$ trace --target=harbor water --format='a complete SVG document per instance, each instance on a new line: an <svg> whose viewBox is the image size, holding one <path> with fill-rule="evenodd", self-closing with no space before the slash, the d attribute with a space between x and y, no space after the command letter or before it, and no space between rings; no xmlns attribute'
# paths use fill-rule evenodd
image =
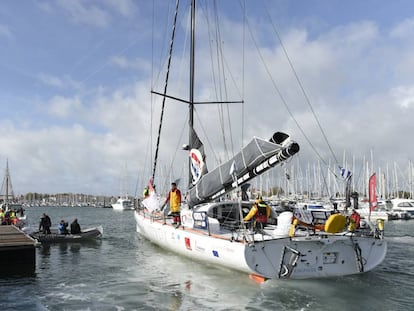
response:
<svg viewBox="0 0 414 311"><path fill-rule="evenodd" d="M0 277L0 310L213 310L403 310L412 310L414 305L414 220L385 222L385 232L388 243L388 252L385 260L376 270L361 275L317 280L270 280L260 285L251 280L245 274L196 262L159 248L143 238L136 231L133 211L116 211L109 209L86 207L36 207L26 209L27 218L30 225L36 228L41 214L45 211L52 219L52 227L56 227L61 218L70 222L76 217L83 228L102 225L104 230L102 239L90 242L44 245L36 249L36 270L33 275Z"/></svg>

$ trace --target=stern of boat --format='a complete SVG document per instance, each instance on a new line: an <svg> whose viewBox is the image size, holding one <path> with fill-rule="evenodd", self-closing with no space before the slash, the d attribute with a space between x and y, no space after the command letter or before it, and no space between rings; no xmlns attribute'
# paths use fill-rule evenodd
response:
<svg viewBox="0 0 414 311"><path fill-rule="evenodd" d="M276 238L272 240L260 241L256 241L250 244L246 247L245 256L247 265L253 270L255 274L268 278L293 279L319 278L345 276L367 272L375 268L383 262L387 251L387 244L385 240L371 237L355 237L340 235L315 235L311 236L306 236L290 238Z"/></svg>

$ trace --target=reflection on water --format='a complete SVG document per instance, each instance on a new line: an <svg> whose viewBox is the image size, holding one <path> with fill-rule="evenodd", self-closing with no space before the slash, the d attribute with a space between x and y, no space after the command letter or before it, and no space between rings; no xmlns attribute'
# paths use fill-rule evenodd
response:
<svg viewBox="0 0 414 311"><path fill-rule="evenodd" d="M39 245L38 252L42 257L46 257L50 256L50 244L44 244L40 246Z"/></svg>
<svg viewBox="0 0 414 311"><path fill-rule="evenodd" d="M4 280L5 279L12 281L16 279L24 278L29 277L35 277L36 275L36 270L31 267L27 265L16 265L12 263L8 264L10 265L3 266L1 267L0 272L0 278Z"/></svg>

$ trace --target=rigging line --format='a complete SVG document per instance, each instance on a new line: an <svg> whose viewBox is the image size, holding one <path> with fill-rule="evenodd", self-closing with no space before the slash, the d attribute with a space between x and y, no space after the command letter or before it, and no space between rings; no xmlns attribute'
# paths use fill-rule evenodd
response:
<svg viewBox="0 0 414 311"><path fill-rule="evenodd" d="M167 60L166 54L167 56L168 54L168 47L166 41L167 40L162 40L162 44L160 49L159 58L157 61L158 63L158 67L159 69L156 75L156 78L153 78L152 81L151 90L155 88L155 85L157 85L160 78L162 71L162 67L163 69ZM154 24L156 20L164 19L167 21L164 23L165 27L163 27L162 32L161 38L165 38L167 33L167 27L170 23L171 15L172 17L170 3L169 1L166 15L161 17L156 18L155 14L153 14L153 29L156 29L155 28ZM153 46L152 55L153 63L154 65L155 45L154 39L155 37L155 32L153 31L152 38ZM157 12L155 10L155 0L153 2L153 12Z"/></svg>
<svg viewBox="0 0 414 311"><path fill-rule="evenodd" d="M209 147L212 152L214 159L215 162L213 163L220 163L219 160L219 159L212 145L210 140L208 138L207 132L204 127L199 115L198 116L197 110L195 110L195 114L197 118L198 122L197 124L200 126L205 137L205 141L206 140Z"/></svg>
<svg viewBox="0 0 414 311"><path fill-rule="evenodd" d="M184 121L181 131L181 132L177 141L177 144L176 148L174 148L175 151L171 160L169 167L167 171L167 176L171 176L171 173L173 170L174 163L177 156L177 154L179 150L181 151L180 145L180 141L182 141L183 140L184 132L187 126L189 117L187 114L187 118ZM161 189L168 189L168 185L169 181L167 178L164 178L163 188Z"/></svg>
<svg viewBox="0 0 414 311"><path fill-rule="evenodd" d="M324 161L305 133L294 116L281 92L276 83L266 64L266 63L257 43L257 42L254 37L248 21L246 17L246 22L253 42L255 46L264 67L271 81L273 86L278 94L281 100L287 111L299 129L302 134L315 152L318 156L319 157Z"/></svg>
<svg viewBox="0 0 414 311"><path fill-rule="evenodd" d="M316 114L308 96L298 75L289 56L285 47L281 39L280 35L275 26L267 8L265 4L266 12L271 24L274 31L277 37L282 48L286 58L298 84L302 92L306 102L308 105L321 132L326 143L337 165L339 164L331 146L323 129Z"/></svg>
<svg viewBox="0 0 414 311"><path fill-rule="evenodd" d="M219 89L220 95L216 94L217 98L228 98L228 89L226 81L226 72L228 72L235 87L240 95L235 79L230 70L228 62L226 60L225 55L223 51L223 47L221 37L219 11L217 7L217 1L214 1L215 30L216 35L215 36L216 40L217 68L218 76L222 82L219 85ZM227 148L226 137L226 132L224 118L224 109L222 105L217 107L219 113L224 147L227 158L229 158L229 152ZM231 149L231 153L234 157L234 145L230 114L230 109L228 105L226 105L227 119L228 130Z"/></svg>
<svg viewBox="0 0 414 311"><path fill-rule="evenodd" d="M154 53L155 47L154 49L155 41L154 43L155 29L155 1L153 1L152 14L152 29L151 50L151 84L155 83L154 82ZM150 148L149 147L150 156L151 160L153 156L152 151L152 147L150 146L153 146L152 141L153 135L152 137L153 119L154 101L154 97L152 93L150 93L150 119L149 130L150 136L149 134ZM151 90L153 87L153 85L151 85ZM146 164L146 161L143 163ZM148 153L148 149L147 147L147 151Z"/></svg>
<svg viewBox="0 0 414 311"><path fill-rule="evenodd" d="M83 79L79 81L80 84L84 84L87 80L88 81L99 72L101 71L111 63L113 58L111 58L102 64L89 74ZM133 47L139 40L134 40L136 41L133 41L126 47L116 54L116 56L125 54L126 52L127 51Z"/></svg>
<svg viewBox="0 0 414 311"><path fill-rule="evenodd" d="M215 84L216 95L216 99L223 98L223 93L221 88L222 82L224 85L224 78L222 75L222 70L220 69L222 66L220 60L222 59L218 56L221 54L220 45L220 34L218 20L219 20L218 15L217 4L214 0L213 10L215 23L214 35L215 41L215 50L217 71L217 75L219 82ZM229 153L227 147L225 131L224 124L224 116L223 109L222 105L217 105L217 107L220 123L219 121L221 131L221 135L223 142L223 147L227 158ZM212 57L213 53L210 53L211 57ZM217 85L218 87L218 94L217 94ZM211 60L212 65L214 60ZM214 40L210 40L211 42Z"/></svg>
<svg viewBox="0 0 414 311"><path fill-rule="evenodd" d="M216 42L217 62L219 77L221 77L222 85L220 82L220 98L225 97L223 98L228 98L224 67L223 52L221 41L221 36L220 25L219 20L220 20L218 11L216 3L214 0L214 5L216 37L217 38ZM221 114L221 126L222 130L223 142L227 158L229 158L229 151L227 147L226 138L225 124L224 119L225 114L224 113L224 108L222 104L219 107ZM234 157L234 147L232 138L232 134L230 121L228 109L230 108L226 105L227 109L228 121L229 135L231 148L231 152Z"/></svg>
<svg viewBox="0 0 414 311"><path fill-rule="evenodd" d="M240 98L244 98L244 94L243 93L244 89L241 91L238 87L237 82L236 84L236 79L232 74L231 70L230 69L229 63L228 63L224 53L222 51L221 53L222 67L224 72L224 68L226 68L229 75L230 75L231 79L232 83L233 81L234 90L237 91L238 95ZM215 86L216 84L216 80L214 77L213 82ZM212 50L211 46L211 42L210 45L210 50ZM212 73L214 76L214 72L212 69ZM244 101L239 101L237 102L241 103ZM211 63L214 63L212 60ZM212 55L212 53L209 54ZM244 74L244 69L243 72ZM218 97L217 100L218 102Z"/></svg>
<svg viewBox="0 0 414 311"><path fill-rule="evenodd" d="M146 146L145 151L146 149L145 156L143 163L144 170L142 170L138 169L137 175L137 179L135 192L135 196L138 196L138 187L145 188L147 184L147 181L143 181L145 180L143 176L145 176L147 168L148 154L149 153L153 150L151 150L152 142L152 135L149 135ZM150 155L150 158L152 158L152 152ZM140 177L141 175L141 179Z"/></svg>
<svg viewBox="0 0 414 311"><path fill-rule="evenodd" d="M328 165L327 164L310 140L308 136L307 136L290 109L286 101L276 83L274 79L267 66L263 56L260 50L257 42L252 32L247 16L246 17L246 23L248 27L252 40L255 46L263 65L265 70L269 77L272 84L279 96L285 108L296 125L312 149L318 157L324 164L326 166Z"/></svg>
<svg viewBox="0 0 414 311"><path fill-rule="evenodd" d="M85 54L80 58L79 58L68 72L68 75L72 75L79 67L83 65L83 63L87 62L88 58L93 58L93 54L97 52L95 51L101 51L105 49L103 46L107 39L103 39L92 47L90 50L89 48L86 54ZM133 42L135 43L139 40L137 40Z"/></svg>
<svg viewBox="0 0 414 311"><path fill-rule="evenodd" d="M218 12L217 8L216 1L214 1L214 5L215 29L216 44L215 46L216 50L217 62L217 69L218 77L220 78L219 85L219 94L220 98L223 98L223 92L224 92L221 87L225 82L224 76L222 70L221 71L222 66L221 64L222 62L220 57L221 53L220 44L220 40L221 40L219 27L218 20L219 20L218 16ZM221 131L222 132L223 146L225 150L226 156L229 157L229 152L227 147L225 131L224 113L222 105L217 106L217 107L219 111Z"/></svg>
<svg viewBox="0 0 414 311"><path fill-rule="evenodd" d="M209 41L210 57L211 71L213 83L215 87L215 92L216 102L220 98L222 98L221 94L221 90L219 90L220 95L216 94L218 93L217 89L217 85L221 86L221 83L216 81L220 79L219 59L217 56L217 78L216 76L216 72L214 68L215 63L213 59L213 51L212 42L215 41L216 43L216 53L214 54L219 54L217 50L217 39L213 41L213 37L218 38L217 29L217 25L214 31L216 35L211 38L211 33L212 33L210 20L207 8L205 9L206 15L206 19L208 31ZM224 122L222 116L221 110L220 109L221 105L217 105L218 114L220 122L219 121L223 142L223 146L225 150L226 154L228 154L226 145L225 140L224 128L223 127ZM214 13L216 17L216 26L217 24L217 14L216 1L214 1Z"/></svg>
<svg viewBox="0 0 414 311"><path fill-rule="evenodd" d="M210 23L209 19L208 12L206 14L206 18L208 31L209 41L208 39L209 44L210 56L211 72L212 76L212 81L213 85L217 85L216 78L216 76L214 68L214 63L212 55L213 55L212 50L213 50L212 45L213 40L210 36L211 32L212 32L210 29ZM216 92L216 101L218 100L217 91Z"/></svg>
<svg viewBox="0 0 414 311"><path fill-rule="evenodd" d="M10 186L9 191L10 189L10 193L13 199L14 196L14 191L13 189L11 177L8 164L8 159L7 162L7 179L9 183Z"/></svg>
<svg viewBox="0 0 414 311"><path fill-rule="evenodd" d="M167 92L168 82L170 70L171 61L174 42L176 26L178 12L179 0L176 0L176 10L175 10L173 26L170 44L169 56L168 60L166 78L165 77L164 94L168 93ZM155 174L157 161L158 159L158 155L160 139L164 111L165 105L165 101L166 97L164 96L163 98L161 114L156 146L154 162L153 170L152 175L152 180L154 181Z"/></svg>
<svg viewBox="0 0 414 311"><path fill-rule="evenodd" d="M216 86L215 90L216 100L223 97L222 92L221 86L224 85L224 93L226 93L225 97L228 97L227 93L227 89L225 75L225 70L226 68L240 97L242 97L241 93L237 86L235 78L232 74L228 63L223 52L222 44L220 44L221 40L221 34L220 29L219 16L217 6L217 1L214 1L214 8L213 10L215 18L215 31L210 30L212 29L209 16L207 6L203 11L205 13L207 24L208 31L207 32L209 36L210 62L212 66L211 75L212 73L212 82L214 86ZM217 106L221 128L225 151L228 157L229 152L227 151L226 134L225 136L226 131L224 127L224 115L222 105ZM227 105L227 110L229 129L230 143L233 155L234 155L234 143L233 138L232 129L230 125L230 111ZM216 42L216 49L217 61L214 61L212 57L213 53L213 48L211 43ZM217 71L218 75L216 77L216 72L214 69L214 64L218 65L217 66ZM218 78L224 83L217 83ZM215 32L214 36L210 35ZM212 37L216 38L214 41ZM222 73L220 76L220 71ZM217 89L217 85L219 86Z"/></svg>
<svg viewBox="0 0 414 311"><path fill-rule="evenodd" d="M166 59L163 55L167 49L165 44L166 40L162 40L163 43L159 53L158 66L159 69L156 74L154 74L155 70L154 71L155 57L154 59L155 51L155 26L156 16L155 1L153 1L152 16L152 36L151 45L152 49L151 58L151 90L153 90L158 83L162 70L165 65L162 61ZM153 131L154 109L154 95L151 91L151 96L150 125L150 146L153 146ZM170 14L170 3L168 3L168 7L166 15L166 21L162 30L162 38L166 38L167 29L167 25L169 25L170 17L173 14ZM153 159L153 149L154 148L150 147L150 158Z"/></svg>
<svg viewBox="0 0 414 311"><path fill-rule="evenodd" d="M162 72L162 68L164 68L168 58L164 56L168 54L168 48L166 40L162 40L163 43L159 53L158 66L159 69L156 75L156 78L154 78L154 69L155 41L154 42L155 35L155 23L156 19L155 12L156 12L155 7L155 1L153 1L153 19L152 24L153 22L152 47L152 69L151 90L153 90L158 83ZM150 158L153 159L153 137L154 103L154 93L160 95L166 95L164 94L159 94L151 91L151 105L150 128L150 135L151 139L150 144ZM166 11L167 12L165 16L166 21L162 30L162 38L165 38L167 35L167 25L169 25L171 21L171 6L169 1L168 3L168 7ZM164 19L164 15L162 18Z"/></svg>
<svg viewBox="0 0 414 311"><path fill-rule="evenodd" d="M221 67L223 86L224 97L228 100L228 94L227 89L225 69L225 62L223 50L221 42L222 42L221 37L219 12L217 8L217 1L214 1L214 10L215 14L216 28L217 38L218 38L216 47L217 47L218 57L219 55L218 60L217 66L220 62L219 70ZM234 146L233 137L230 118L229 105L226 105L227 111L227 115L229 132L229 136L232 156L234 156ZM223 123L223 131L224 129L224 121ZM222 133L225 135L225 132ZM222 106L222 110L224 110L223 108Z"/></svg>
<svg viewBox="0 0 414 311"><path fill-rule="evenodd" d="M243 13L243 30L242 51L242 99L244 99L245 83L245 24L246 8L246 4L245 0L243 2L243 9L242 7ZM244 102L243 100L242 107L242 119L241 130L241 134L242 148L244 145L244 129L245 107Z"/></svg>
<svg viewBox="0 0 414 311"><path fill-rule="evenodd" d="M217 102L219 98L223 98L220 85L221 87L220 63L220 59L218 56L220 54L218 41L220 36L218 28L218 15L217 10L216 1L213 1L213 10L215 18L215 24L216 26L214 30L211 30L211 24L209 15L209 11L207 7L203 10L205 12L207 27L207 33L209 38L208 43L209 43L211 71L212 78L212 82L214 86L215 96ZM216 105L217 108L221 133L221 137L223 140L223 147L226 154L228 154L225 133L223 115L221 108L221 105ZM213 58L213 54L217 55L216 63ZM215 49L213 49L212 43L215 42ZM218 66L216 70L214 70L214 66ZM211 35L213 32L215 35ZM217 70L217 76L215 75ZM212 52L215 50L215 53ZM216 81L219 80L219 82Z"/></svg>

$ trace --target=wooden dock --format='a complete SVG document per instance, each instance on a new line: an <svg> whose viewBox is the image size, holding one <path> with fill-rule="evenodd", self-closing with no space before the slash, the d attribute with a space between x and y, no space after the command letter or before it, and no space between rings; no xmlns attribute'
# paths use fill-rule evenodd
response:
<svg viewBox="0 0 414 311"><path fill-rule="evenodd" d="M0 275L29 274L34 274L36 263L36 247L39 243L14 226L8 225L0 225Z"/></svg>

